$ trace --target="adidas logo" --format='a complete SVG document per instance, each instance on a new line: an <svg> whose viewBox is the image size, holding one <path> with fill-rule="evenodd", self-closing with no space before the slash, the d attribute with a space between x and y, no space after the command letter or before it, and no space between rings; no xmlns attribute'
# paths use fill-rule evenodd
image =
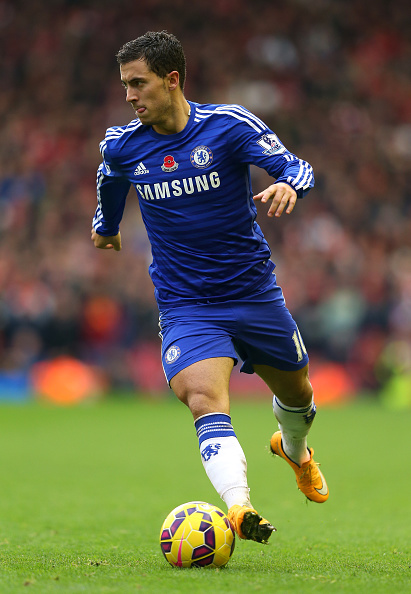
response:
<svg viewBox="0 0 411 594"><path fill-rule="evenodd" d="M149 170L144 166L143 162L140 162L136 168L134 172L134 175L140 175L149 173Z"/></svg>

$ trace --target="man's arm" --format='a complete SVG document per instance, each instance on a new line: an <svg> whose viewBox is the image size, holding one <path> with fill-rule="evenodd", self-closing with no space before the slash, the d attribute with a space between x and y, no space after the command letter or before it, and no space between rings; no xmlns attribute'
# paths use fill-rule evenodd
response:
<svg viewBox="0 0 411 594"><path fill-rule="evenodd" d="M119 230L119 226L123 213L126 199L130 186L130 182L114 172L112 164L108 165L105 159L98 169L97 178L97 200L98 204L92 224L91 238L95 246L100 249L113 249L116 251L121 251L121 235Z"/></svg>
<svg viewBox="0 0 411 594"><path fill-rule="evenodd" d="M229 137L232 143L233 152L243 164L253 164L267 171L276 181L260 193L253 196L254 200L260 200L264 203L271 199L273 200L268 211L268 216L281 216L284 211L288 214L292 212L298 198L303 198L314 185L314 177L311 165L287 150L274 132L267 127L265 123L242 106L229 106L228 111L232 117L227 120L230 127Z"/></svg>

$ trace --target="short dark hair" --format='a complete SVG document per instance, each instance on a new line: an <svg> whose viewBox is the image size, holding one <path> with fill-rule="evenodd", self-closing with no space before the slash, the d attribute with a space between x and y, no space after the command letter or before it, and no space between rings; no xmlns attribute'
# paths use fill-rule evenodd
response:
<svg viewBox="0 0 411 594"><path fill-rule="evenodd" d="M164 30L160 32L150 31L139 37L124 44L116 55L117 62L121 65L137 60L144 59L150 70L162 78L174 70L179 72L179 85L183 91L186 75L186 61L184 51L181 43L174 35Z"/></svg>

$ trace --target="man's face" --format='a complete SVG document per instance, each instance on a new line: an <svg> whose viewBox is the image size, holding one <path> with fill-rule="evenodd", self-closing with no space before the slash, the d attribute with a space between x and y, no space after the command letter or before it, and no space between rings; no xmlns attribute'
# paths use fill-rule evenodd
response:
<svg viewBox="0 0 411 594"><path fill-rule="evenodd" d="M171 100L168 84L168 77L161 78L149 69L144 59L130 62L120 66L121 80L127 92L126 99L132 106L137 116L144 125L159 126L165 121L170 114L171 110Z"/></svg>

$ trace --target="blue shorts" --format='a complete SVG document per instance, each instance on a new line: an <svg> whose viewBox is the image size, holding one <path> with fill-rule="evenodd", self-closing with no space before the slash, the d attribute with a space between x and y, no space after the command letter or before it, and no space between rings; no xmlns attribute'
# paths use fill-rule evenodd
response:
<svg viewBox="0 0 411 594"><path fill-rule="evenodd" d="M296 324L286 307L280 286L276 286L253 301L251 298L217 303L202 303L178 306L160 311L159 325L162 342L162 358L163 368L168 382L181 370L198 361L218 357L231 357L237 365L239 355L243 362L240 371L250 374L254 373L253 365L259 364L271 366L281 370L291 371L303 368L308 362L307 352Z"/></svg>

